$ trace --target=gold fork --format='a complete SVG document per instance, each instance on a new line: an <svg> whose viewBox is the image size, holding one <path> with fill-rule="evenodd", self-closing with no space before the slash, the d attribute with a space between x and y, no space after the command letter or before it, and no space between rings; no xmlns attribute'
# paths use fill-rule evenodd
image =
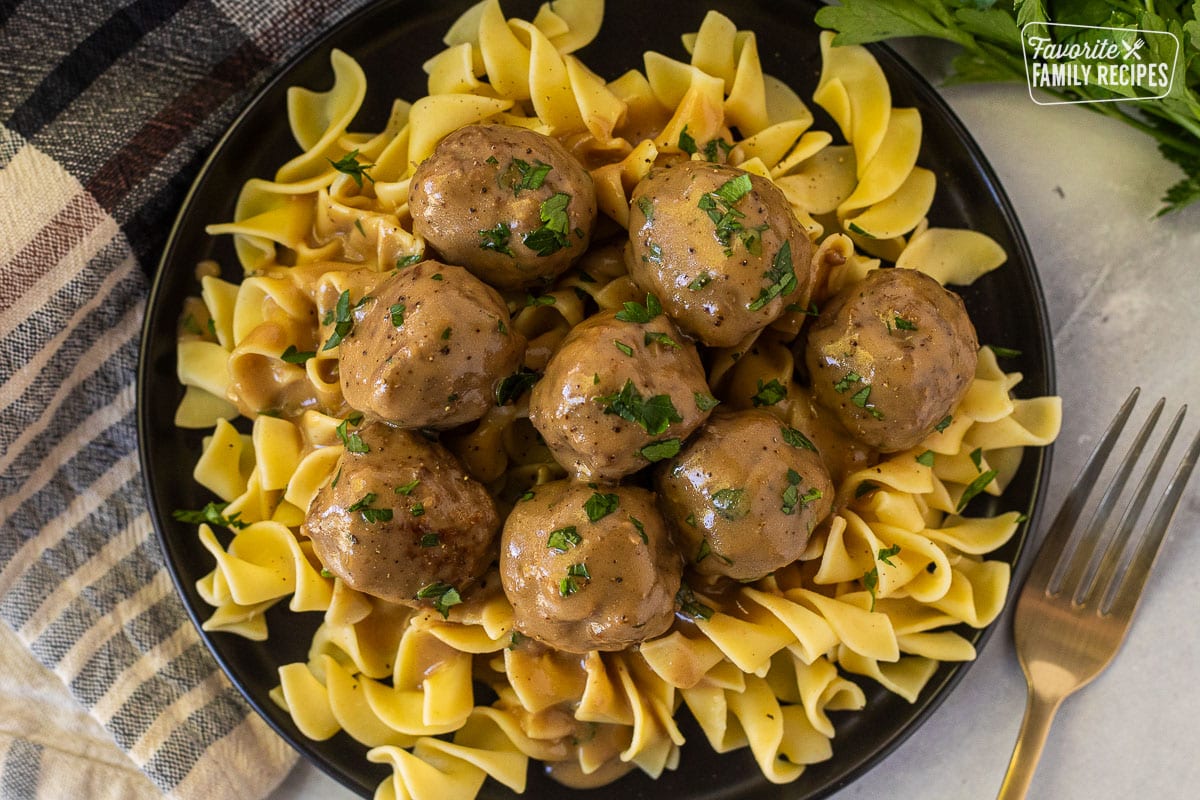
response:
<svg viewBox="0 0 1200 800"><path fill-rule="evenodd" d="M1026 795L1054 715L1064 699L1096 677L1113 659L1128 630L1144 586L1200 450L1200 433L1194 438L1164 490L1149 521L1139 527L1140 518L1183 419L1186 406L1180 408L1117 523L1113 512L1163 410L1165 399L1157 402L1085 525L1082 516L1085 505L1131 413L1140 391L1135 387L1098 444L1053 521L1019 596L1013 624L1016 648L1029 688L1024 720L997 800L1015 800Z"/></svg>

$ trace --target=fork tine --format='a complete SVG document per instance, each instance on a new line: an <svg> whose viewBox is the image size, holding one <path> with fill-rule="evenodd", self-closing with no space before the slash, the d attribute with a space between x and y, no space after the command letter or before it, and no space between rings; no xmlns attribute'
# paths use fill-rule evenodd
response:
<svg viewBox="0 0 1200 800"><path fill-rule="evenodd" d="M1094 581L1101 555L1106 552L1106 548L1098 545L1109 530L1109 522L1115 518L1114 509L1124 491L1129 478L1138 462L1165 406L1165 398L1160 398L1135 437L1095 509L1084 526L1082 518L1076 520L1084 530L1077 542L1089 542L1087 547L1077 546L1070 558L1064 558L1064 566L1070 568L1057 570L1051 581L1052 593L1056 593L1060 587L1069 587L1075 602L1081 604L1086 600ZM1118 536L1110 537L1109 549Z"/></svg>
<svg viewBox="0 0 1200 800"><path fill-rule="evenodd" d="M1200 432L1198 432L1178 466L1156 508L1145 535L1139 543L1128 569L1110 590L1111 600L1106 597L1101 607L1102 612L1110 610L1127 618L1132 617L1142 594L1143 589L1185 488L1200 455Z"/></svg>
<svg viewBox="0 0 1200 800"><path fill-rule="evenodd" d="M1026 581L1029 586L1047 587L1072 533L1074 521L1078 516L1129 417L1140 392L1136 386L1121 407L1084 466L1048 530Z"/></svg>
<svg viewBox="0 0 1200 800"><path fill-rule="evenodd" d="M1132 499L1128 502L1117 528L1100 558L1100 548L1096 548L1096 568L1076 593L1075 602L1082 604L1088 600L1094 590L1099 587L1107 597L1107 588L1122 561L1122 557L1137 521L1146 507L1150 494L1159 475L1186 413L1186 406L1182 406L1176 414L1143 476ZM1127 459L1130 469L1140 455L1132 452Z"/></svg>

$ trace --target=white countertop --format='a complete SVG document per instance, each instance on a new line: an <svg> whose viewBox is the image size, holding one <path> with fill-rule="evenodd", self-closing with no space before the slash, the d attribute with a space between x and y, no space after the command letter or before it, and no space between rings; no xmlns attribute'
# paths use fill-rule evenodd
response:
<svg viewBox="0 0 1200 800"><path fill-rule="evenodd" d="M1042 524L1047 524L1105 424L1134 385L1143 386L1142 411L1160 396L1167 396L1169 410L1200 396L1200 205L1170 217L1154 218L1162 192L1178 176L1146 137L1077 106L1038 106L1022 86L972 86L945 89L943 95L973 133L1010 196L1030 241L1047 298L1056 356L1058 392L1064 399L1064 427L1056 447ZM1112 666L1088 687L1065 702L1051 733L1029 797L1065 800L1129 797L1192 798L1200 779L1195 732L1200 700L1193 683L1200 654L1200 475L1192 480L1126 643ZM918 731L871 772L836 795L837 800L880 797L963 800L996 796L1022 717L1026 687L1012 647L1009 614L996 623L1000 628L952 694ZM302 762L271 800L349 800L356 795ZM1200 425L1200 409L1195 409L1182 430L1189 437Z"/></svg>

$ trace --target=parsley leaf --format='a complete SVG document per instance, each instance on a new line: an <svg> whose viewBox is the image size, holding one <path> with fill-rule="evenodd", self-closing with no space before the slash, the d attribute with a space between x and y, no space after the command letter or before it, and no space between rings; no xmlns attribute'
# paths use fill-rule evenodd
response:
<svg viewBox="0 0 1200 800"><path fill-rule="evenodd" d="M315 351L299 351L295 345L289 345L281 355L280 359L286 363L297 364L302 364L316 355Z"/></svg>
<svg viewBox="0 0 1200 800"><path fill-rule="evenodd" d="M332 322L334 326L333 333L323 346L322 351L330 350L340 344L353 328L354 321L351 313L350 296L348 288L341 293L331 315L326 313L327 324Z"/></svg>
<svg viewBox="0 0 1200 800"><path fill-rule="evenodd" d="M201 510L173 510L172 517L178 521L197 525L202 523L236 529L246 528L247 523L239 520L240 512L236 512L228 516L223 513L229 504L229 503L208 502Z"/></svg>
<svg viewBox="0 0 1200 800"><path fill-rule="evenodd" d="M560 581L559 588L561 597L567 597L579 591L581 587L579 581L581 579L590 581L591 577L585 563L576 563L567 568L567 576Z"/></svg>
<svg viewBox="0 0 1200 800"><path fill-rule="evenodd" d="M513 158L509 166L498 179L502 186L506 185L512 188L514 195L518 195L523 190L535 190L541 188L552 167L536 159L533 164L518 158Z"/></svg>
<svg viewBox="0 0 1200 800"><path fill-rule="evenodd" d="M631 379L627 379L621 390L613 394L593 398L605 406L604 413L615 414L628 421L639 425L649 434L653 436L663 433L671 423L683 422L682 418L675 407L670 396L666 394L656 395L646 399L635 387Z"/></svg>
<svg viewBox="0 0 1200 800"><path fill-rule="evenodd" d="M790 242L785 240L773 260L771 268L762 274L769 282L768 286L760 290L760 295L747 307L751 311L758 311L768 303L778 297L789 294L795 290L798 284L793 266Z"/></svg>
<svg viewBox="0 0 1200 800"><path fill-rule="evenodd" d="M817 448L809 438L799 431L793 428L784 426L781 430L783 438L786 444L799 449L806 449L814 452L818 452Z"/></svg>
<svg viewBox="0 0 1200 800"><path fill-rule="evenodd" d="M502 379L497 385L495 391L496 406L502 406L517 400L537 382L541 377L540 373L522 368L517 372Z"/></svg>
<svg viewBox="0 0 1200 800"><path fill-rule="evenodd" d="M427 585L418 591L416 597L420 599L432 599L434 609L441 613L444 618L448 618L450 607L462 603L462 599L457 589L451 585L440 581Z"/></svg>
<svg viewBox="0 0 1200 800"><path fill-rule="evenodd" d="M961 513L972 499L987 487L997 475L997 470L991 469L980 474L966 487L956 506L956 513Z"/></svg>
<svg viewBox="0 0 1200 800"><path fill-rule="evenodd" d="M364 177L374 183L374 179L368 172L375 164L361 164L357 159L359 152L356 148L337 161L326 159L336 170L351 177L361 189Z"/></svg>
<svg viewBox="0 0 1200 800"><path fill-rule="evenodd" d="M370 448L362 439L358 432L348 432L348 427L350 423L349 419L343 421L334 429L344 445L347 452L361 454L369 452Z"/></svg>
<svg viewBox="0 0 1200 800"><path fill-rule="evenodd" d="M619 499L618 494L594 492L592 496L585 502L584 509L590 521L594 523L615 511L619 505Z"/></svg>
<svg viewBox="0 0 1200 800"><path fill-rule="evenodd" d="M653 442L639 449L638 453L648 461L654 463L678 455L681 449L681 440L676 437L666 439Z"/></svg>
<svg viewBox="0 0 1200 800"><path fill-rule="evenodd" d="M548 536L547 543L547 548L563 553L581 543L582 539L575 526L566 526L552 530Z"/></svg>
<svg viewBox="0 0 1200 800"><path fill-rule="evenodd" d="M751 397L752 401L754 407L775 405L785 399L787 395L787 388L780 383L777 379L772 379L765 385L760 377L757 381L757 393Z"/></svg>
<svg viewBox="0 0 1200 800"><path fill-rule="evenodd" d="M623 303L623 308L614 315L616 319L627 322L640 323L647 323L662 313L662 307L660 302L654 294L647 292L645 306L635 302L627 301Z"/></svg>
<svg viewBox="0 0 1200 800"><path fill-rule="evenodd" d="M694 393L694 398L697 408L702 412L706 412L716 407L721 401L710 395L696 392L698 393Z"/></svg>
<svg viewBox="0 0 1200 800"><path fill-rule="evenodd" d="M543 257L551 255L561 249L571 245L567 235L569 230L569 220L566 210L572 198L569 194L558 192L540 204L539 215L544 225L524 235L522 241L531 250Z"/></svg>
<svg viewBox="0 0 1200 800"><path fill-rule="evenodd" d="M515 255L509 246L511 231L508 226L501 222L490 229L482 229L478 231L481 238L480 249L488 250L510 256Z"/></svg>
<svg viewBox="0 0 1200 800"><path fill-rule="evenodd" d="M749 512L749 501L746 490L742 488L730 488L721 489L713 493L711 497L712 504L723 518L733 521L745 517Z"/></svg>
<svg viewBox="0 0 1200 800"><path fill-rule="evenodd" d="M691 155L696 153L698 148L695 139L688 133L686 123L678 136L678 147L683 151Z"/></svg>

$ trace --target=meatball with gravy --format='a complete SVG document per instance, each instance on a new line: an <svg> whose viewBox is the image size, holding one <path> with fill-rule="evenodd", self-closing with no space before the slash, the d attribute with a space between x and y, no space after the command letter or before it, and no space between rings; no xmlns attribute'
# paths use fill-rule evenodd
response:
<svg viewBox="0 0 1200 800"><path fill-rule="evenodd" d="M629 310L601 312L572 329L550 360L542 378L531 389L529 417L558 462L581 479L613 481L676 453L683 440L704 421L716 401L712 398L697 350L660 311L656 298L647 297L646 315L629 316ZM649 317L645 322L632 321Z"/></svg>
<svg viewBox="0 0 1200 800"><path fill-rule="evenodd" d="M482 485L468 476L447 449L413 432L375 423L358 432L363 446L349 449L341 456L330 481L319 490L309 508L303 528L324 566L355 590L399 604L416 607L430 603L443 610L483 575L495 558L495 539L501 523L492 498Z"/></svg>
<svg viewBox="0 0 1200 800"><path fill-rule="evenodd" d="M667 313L685 331L709 346L732 346L780 317L791 303L806 307L812 288L812 245L781 190L768 180L725 165L696 161L688 161L651 171L634 189L630 211L627 263L630 276L641 289L658 294Z"/></svg>
<svg viewBox="0 0 1200 800"><path fill-rule="evenodd" d="M737 580L756 580L796 560L804 551L813 528L831 512L834 486L812 442L762 409L716 413L677 457L656 469L655 480L664 514L672 523L685 560L700 574L727 576Z"/></svg>
<svg viewBox="0 0 1200 800"><path fill-rule="evenodd" d="M597 650L618 650L664 633L673 621L676 595L681 585L682 564L651 493L643 488L606 486L563 480L535 486L530 498L519 501L505 523L501 539L500 569L502 586L513 608L515 629L558 650L581 653Z"/></svg>
<svg viewBox="0 0 1200 800"><path fill-rule="evenodd" d="M347 403L356 409L403 427L448 428L480 418L494 402L495 385L520 367L525 350L525 338L511 328L506 304L496 291L460 267L427 260L399 272L377 287L363 306L364 311L339 346L340 383Z"/></svg>
<svg viewBox="0 0 1200 800"><path fill-rule="evenodd" d="M418 166L412 178L409 201L414 230L446 261L463 266L487 282L501 288L521 288L548 281L564 271L587 250L596 212L595 189L590 175L559 141L531 130L503 125L470 125L446 136L431 156Z"/></svg>
<svg viewBox="0 0 1200 800"><path fill-rule="evenodd" d="M816 400L834 412L845 428L858 440L882 452L898 452L917 446L949 415L966 394L976 371L978 345L976 332L960 298L923 273L912 269L890 268L870 271L865 279L842 290L828 301L809 333L804 355Z"/></svg>

